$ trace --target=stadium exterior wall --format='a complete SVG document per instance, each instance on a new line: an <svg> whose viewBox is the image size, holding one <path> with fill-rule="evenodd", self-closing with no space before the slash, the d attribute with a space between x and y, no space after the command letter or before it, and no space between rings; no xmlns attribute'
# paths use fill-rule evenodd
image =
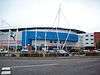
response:
<svg viewBox="0 0 100 75"><path fill-rule="evenodd" d="M43 28L39 27L40 28L20 28L19 27L18 32L17 31L16 33L17 29L10 29L11 30L10 37L9 36L9 31L8 33L9 29L8 29L0 30L0 46L4 46L3 45L7 47L8 47L8 42L10 47L12 46L16 47L14 46L20 46L25 47L26 44L26 46L31 45L33 47L34 45L39 46L57 46L59 44L60 47L61 46L65 43L65 46L68 47L68 46L70 47L74 47L75 45L78 41L78 33L84 33L83 31L72 29L56 28L51 28L47 27ZM11 38L11 32L15 37L13 38L12 36ZM59 41L59 42L58 44L58 39ZM44 44L46 43L47 45ZM9 39L7 38L9 37ZM59 36L59 39L58 38Z"/></svg>
<svg viewBox="0 0 100 75"><path fill-rule="evenodd" d="M35 40L36 39L36 40L45 40L45 37L47 41L58 41L57 33L59 37L59 41L65 41L66 40L67 42L74 42L75 43L75 42L78 42L78 35L76 34L69 33L67 32L67 33L61 33L61 32L58 32L58 33L57 32L42 32L42 31L40 32L40 31L37 31L37 36L35 31L27 31L26 32L24 31L22 32L22 45L25 45L25 43L27 44L32 44L32 40ZM66 38L68 39L66 40ZM26 39L26 42L25 42ZM25 35L27 35L25 36ZM46 35L46 37L45 36ZM35 38L35 37L37 37ZM67 37L68 37L68 38Z"/></svg>

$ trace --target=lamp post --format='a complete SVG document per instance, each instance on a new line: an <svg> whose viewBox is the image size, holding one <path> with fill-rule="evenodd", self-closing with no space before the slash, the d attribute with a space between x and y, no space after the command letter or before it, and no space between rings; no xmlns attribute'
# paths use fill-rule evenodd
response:
<svg viewBox="0 0 100 75"><path fill-rule="evenodd" d="M15 52L17 52L17 51L18 47L17 49L18 45L18 28L17 26L16 35L16 48Z"/></svg>

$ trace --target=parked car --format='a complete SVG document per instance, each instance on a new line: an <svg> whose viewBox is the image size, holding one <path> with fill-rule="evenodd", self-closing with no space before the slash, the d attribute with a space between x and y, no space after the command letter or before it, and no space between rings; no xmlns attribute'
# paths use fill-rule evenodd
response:
<svg viewBox="0 0 100 75"><path fill-rule="evenodd" d="M99 51L100 51L100 49L96 49Z"/></svg>
<svg viewBox="0 0 100 75"><path fill-rule="evenodd" d="M2 49L0 49L0 53L8 53L8 50Z"/></svg>
<svg viewBox="0 0 100 75"><path fill-rule="evenodd" d="M83 50L83 52L87 53L91 51L89 50Z"/></svg>
<svg viewBox="0 0 100 75"><path fill-rule="evenodd" d="M24 48L21 50L21 54L27 54L28 53L28 49Z"/></svg>
<svg viewBox="0 0 100 75"><path fill-rule="evenodd" d="M64 50L60 49L62 50L57 50L57 55L62 56L69 56L69 53Z"/></svg>
<svg viewBox="0 0 100 75"><path fill-rule="evenodd" d="M1 52L3 53L8 53L8 50L4 50L4 51Z"/></svg>
<svg viewBox="0 0 100 75"><path fill-rule="evenodd" d="M48 52L46 53L56 54L56 51L54 50L48 50Z"/></svg>
<svg viewBox="0 0 100 75"><path fill-rule="evenodd" d="M98 50L93 50L97 53L100 53L100 49L96 49Z"/></svg>
<svg viewBox="0 0 100 75"><path fill-rule="evenodd" d="M28 49L24 48L20 51L28 51Z"/></svg>
<svg viewBox="0 0 100 75"><path fill-rule="evenodd" d="M0 49L0 54L3 50L4 49Z"/></svg>

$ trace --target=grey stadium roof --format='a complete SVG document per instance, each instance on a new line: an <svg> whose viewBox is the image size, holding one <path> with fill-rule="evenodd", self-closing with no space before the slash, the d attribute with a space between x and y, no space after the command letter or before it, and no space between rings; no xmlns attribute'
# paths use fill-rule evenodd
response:
<svg viewBox="0 0 100 75"><path fill-rule="evenodd" d="M25 30L25 29L29 30L36 29L50 29L57 30L55 29L62 30L68 30L69 31L70 30L77 33L77 34L86 33L83 31L75 29L71 29L61 28L57 27L59 28L49 27L29 27L27 28L18 28L19 31ZM0 29L0 31L4 32L8 32L9 30L9 29ZM10 29L10 30L15 31L16 31L16 28L12 29Z"/></svg>

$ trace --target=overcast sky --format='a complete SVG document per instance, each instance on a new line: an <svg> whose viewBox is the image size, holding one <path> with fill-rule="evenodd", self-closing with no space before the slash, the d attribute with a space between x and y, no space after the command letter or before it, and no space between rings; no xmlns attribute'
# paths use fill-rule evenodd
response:
<svg viewBox="0 0 100 75"><path fill-rule="evenodd" d="M47 26L52 27L54 24L54 28L56 26L66 28L69 26L69 28L71 28L83 30L87 32L91 32L100 31L100 0L0 0L0 15L1 19L3 19L9 23L12 27L17 26L17 27L36 26ZM61 7L60 18L59 24L58 26L57 18L55 18L57 14L59 8L59 4L61 3ZM8 26L1 21L0 28L4 27L6 27Z"/></svg>

